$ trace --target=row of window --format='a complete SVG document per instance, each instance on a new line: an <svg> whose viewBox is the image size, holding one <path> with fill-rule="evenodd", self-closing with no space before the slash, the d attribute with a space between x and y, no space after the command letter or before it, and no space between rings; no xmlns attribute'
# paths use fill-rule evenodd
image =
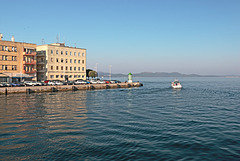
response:
<svg viewBox="0 0 240 161"><path fill-rule="evenodd" d="M24 52L29 53L36 52L36 49L32 49L24 48Z"/></svg>
<svg viewBox="0 0 240 161"><path fill-rule="evenodd" d="M1 48L0 46L0 50L5 51L13 52L17 52L17 48L15 47L2 46Z"/></svg>
<svg viewBox="0 0 240 161"><path fill-rule="evenodd" d="M85 54L83 53L77 52L79 53L75 52L71 52L70 50L69 55L72 56L74 55L75 56L79 55L77 56L83 56L84 58ZM56 50L56 54L60 54L58 50ZM51 54L54 54L54 52L55 51L51 50ZM68 55L68 51L65 51L65 54L66 55ZM63 51L61 51L61 55L63 55L64 53Z"/></svg>
<svg viewBox="0 0 240 161"><path fill-rule="evenodd" d="M69 70L72 71L72 70L76 71L77 69L77 67L69 67ZM60 67L58 66L57 65L55 70L60 70ZM81 67L78 67L78 71L81 71ZM51 70L54 70L54 68L55 67L51 66ZM61 70L64 70L64 68L65 67L61 66ZM68 70L68 66L67 67L66 65L65 70ZM84 67L82 67L82 71L84 71Z"/></svg>
<svg viewBox="0 0 240 161"><path fill-rule="evenodd" d="M2 60L8 60L17 61L17 56L9 56L2 55ZM10 57L11 59L8 58Z"/></svg>
<svg viewBox="0 0 240 161"><path fill-rule="evenodd" d="M50 75L51 80L52 79L54 79L57 78L55 79L61 78L65 78L65 76L63 75ZM84 78L84 75L68 75L68 78ZM43 78L43 75L42 76Z"/></svg>
<svg viewBox="0 0 240 161"><path fill-rule="evenodd" d="M72 60L74 59L69 59L70 64L71 63L75 62L73 63L77 63L77 60L76 59ZM64 63L64 59L62 57L61 59L61 63ZM59 58L56 58L56 62L60 62ZM68 63L68 59L65 59L65 63ZM78 60L78 64L81 64L81 60ZM53 58L51 58L51 62L53 62ZM84 64L84 60L82 60L82 64Z"/></svg>
<svg viewBox="0 0 240 161"><path fill-rule="evenodd" d="M10 70L9 67L12 67L12 70L17 70L17 66L15 65L10 66L6 65L2 65L2 70Z"/></svg>

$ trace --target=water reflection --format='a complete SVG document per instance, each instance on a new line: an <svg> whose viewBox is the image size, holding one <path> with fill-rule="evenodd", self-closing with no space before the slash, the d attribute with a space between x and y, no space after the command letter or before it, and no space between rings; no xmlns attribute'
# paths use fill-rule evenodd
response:
<svg viewBox="0 0 240 161"><path fill-rule="evenodd" d="M17 151L31 151L32 146L37 147L42 143L46 144L46 142L50 144L56 142L57 140L61 140L69 138L79 139L83 139L85 135L78 135L85 131L87 120L87 113L88 111L86 107L86 91L79 91L75 92L61 92L54 94L49 93L35 94L25 95L27 94L20 94L4 96L0 96L0 153L5 155L0 159L5 159L10 160L14 158L14 155L10 154L8 150ZM17 158L21 160L25 158ZM13 158L9 158L10 155Z"/></svg>

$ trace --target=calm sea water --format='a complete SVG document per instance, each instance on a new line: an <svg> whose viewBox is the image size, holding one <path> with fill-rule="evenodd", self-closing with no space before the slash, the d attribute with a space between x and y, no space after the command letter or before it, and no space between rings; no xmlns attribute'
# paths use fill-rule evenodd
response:
<svg viewBox="0 0 240 161"><path fill-rule="evenodd" d="M170 88L170 84L173 78L135 78L143 83L144 87L125 89L117 89L82 91L50 93L32 94L28 95L24 94L17 94L5 96L0 95L0 160L113 160L240 160L240 78L179 78L184 88L180 90L174 90Z"/></svg>

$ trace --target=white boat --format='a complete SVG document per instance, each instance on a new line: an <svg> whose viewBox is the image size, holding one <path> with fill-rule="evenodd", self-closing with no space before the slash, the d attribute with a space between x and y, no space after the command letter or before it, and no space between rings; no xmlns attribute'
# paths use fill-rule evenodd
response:
<svg viewBox="0 0 240 161"><path fill-rule="evenodd" d="M175 79L172 83L171 85L173 87L171 88L178 89L182 88L182 86L179 81L180 80Z"/></svg>

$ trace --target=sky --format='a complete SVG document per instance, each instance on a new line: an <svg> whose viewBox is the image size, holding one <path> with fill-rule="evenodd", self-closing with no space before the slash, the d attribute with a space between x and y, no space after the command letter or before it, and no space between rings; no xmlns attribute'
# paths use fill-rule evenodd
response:
<svg viewBox="0 0 240 161"><path fill-rule="evenodd" d="M56 43L59 36L59 42L64 42L68 46L72 46L87 49L87 68L105 72L119 73L160 72L178 72L186 74L223 75L240 75L240 0L64 0L41 0L37 1L33 0L0 0L0 31L3 35L3 40L10 40L13 34L16 41L21 42L35 43L38 45Z"/></svg>

